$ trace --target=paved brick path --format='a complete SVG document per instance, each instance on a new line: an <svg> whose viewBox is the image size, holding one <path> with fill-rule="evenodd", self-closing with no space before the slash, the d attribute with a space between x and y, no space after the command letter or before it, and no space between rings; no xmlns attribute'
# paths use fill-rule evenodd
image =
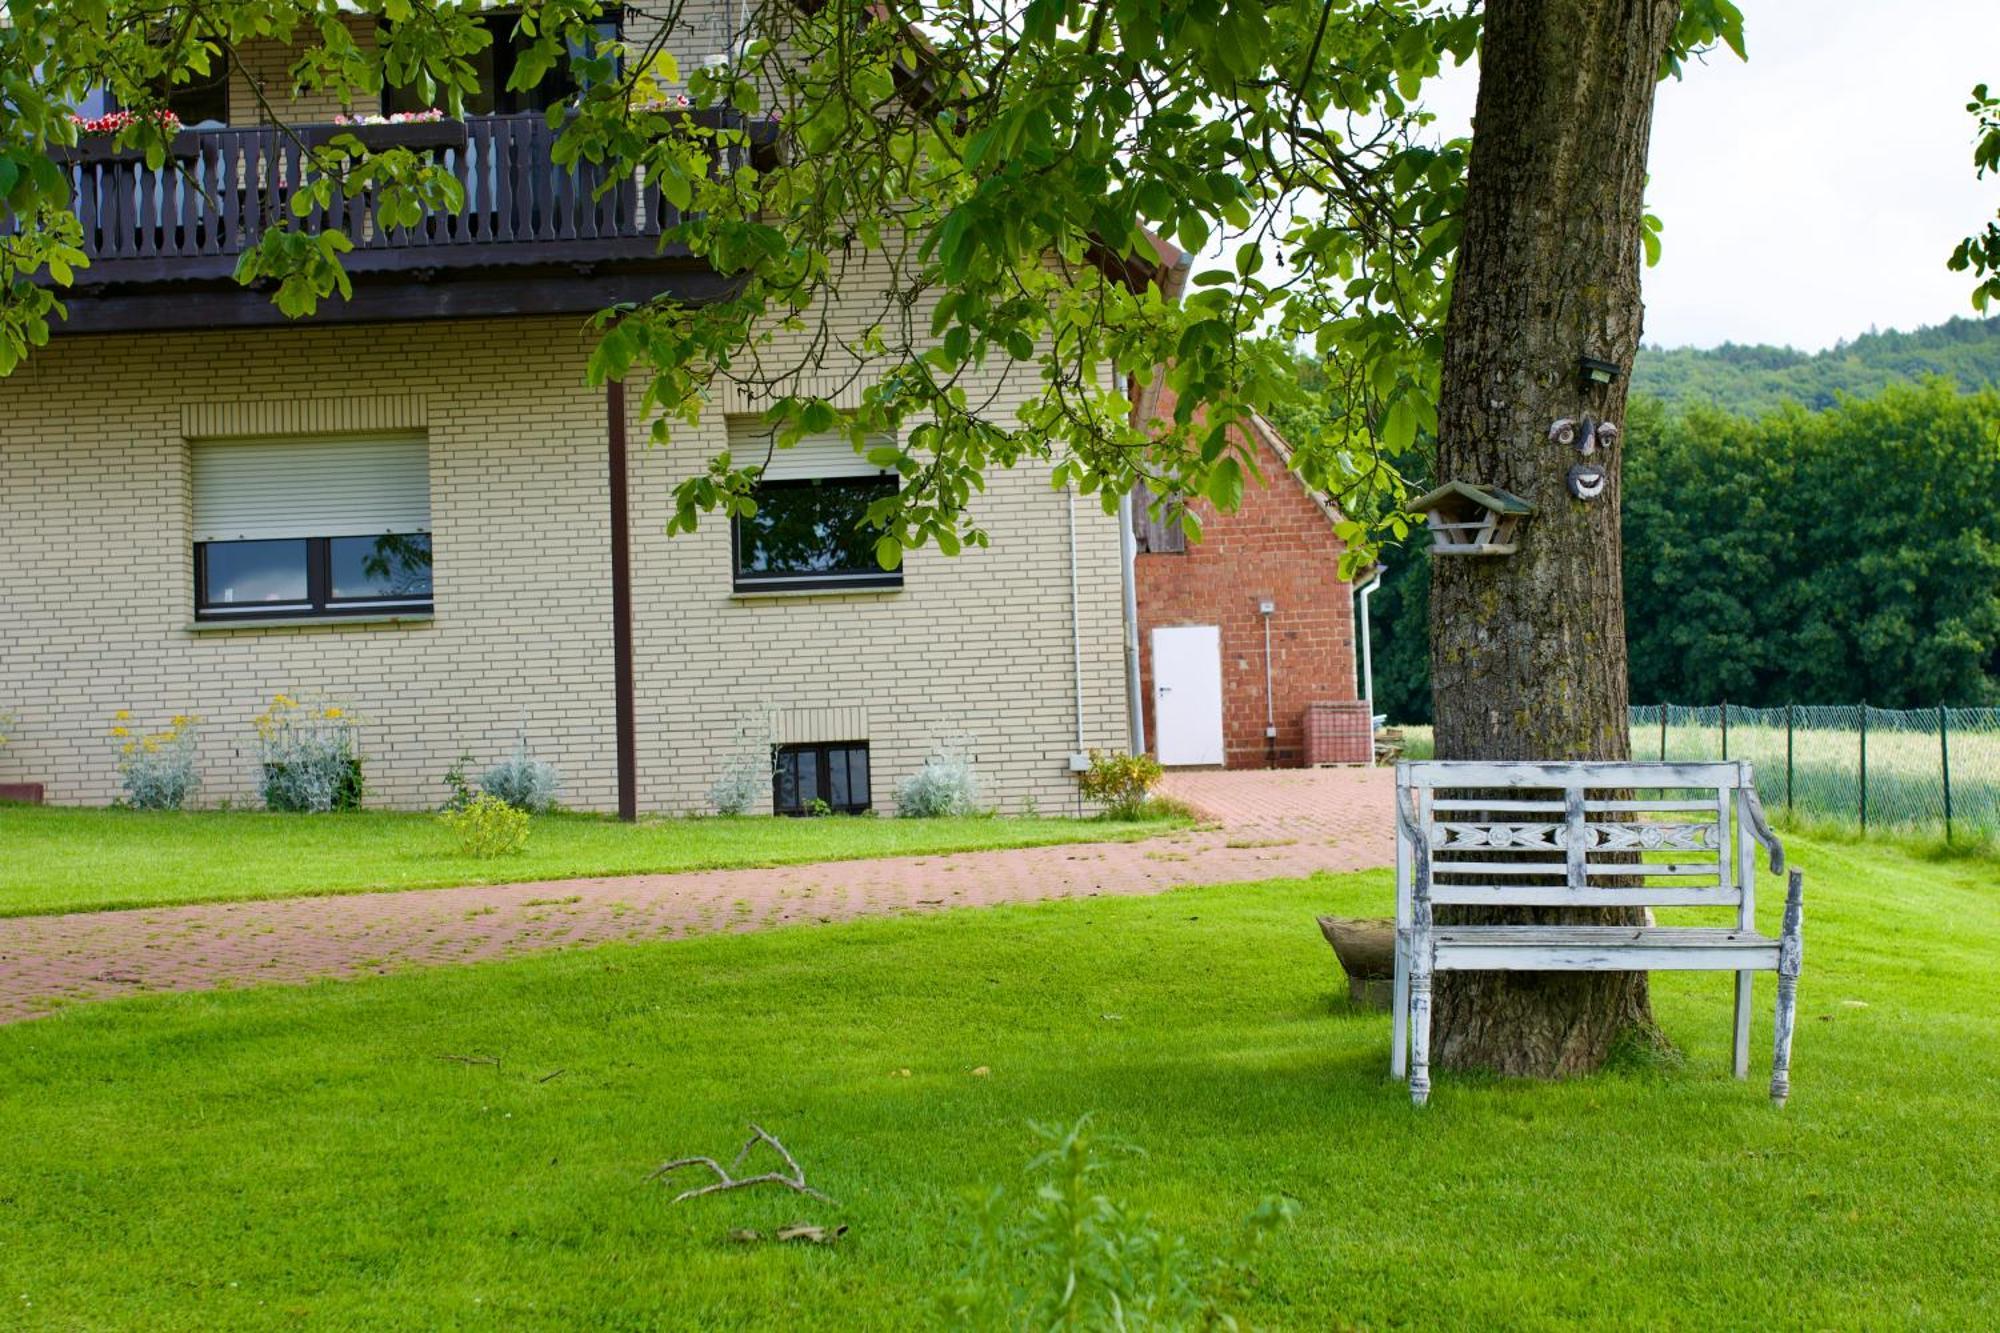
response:
<svg viewBox="0 0 2000 1333"><path fill-rule="evenodd" d="M1125 844L1080 845L736 870L650 875L0 919L0 1023L34 1017L58 1005L155 990L309 981L417 966L482 961L536 950L850 919L858 916L1105 894L1147 894L1186 884L1235 882L1382 866L1390 861L1392 779L1386 770L1333 770L1265 773L1187 773L1170 776L1168 789L1222 825Z"/></svg>

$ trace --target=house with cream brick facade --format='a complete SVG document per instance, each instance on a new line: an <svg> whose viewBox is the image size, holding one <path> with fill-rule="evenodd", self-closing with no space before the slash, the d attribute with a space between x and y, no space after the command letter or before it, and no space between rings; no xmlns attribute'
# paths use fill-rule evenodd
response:
<svg viewBox="0 0 2000 1333"><path fill-rule="evenodd" d="M885 574L855 523L869 501L897 484L836 437L773 452L754 517L666 537L672 486L720 451L761 452L760 401L726 387L696 427L658 448L622 391L587 387L588 313L665 291L694 302L717 290L713 273L658 240L672 207L638 187L595 196L587 168L556 169L542 100L492 94L463 118L347 130L437 153L465 184L465 207L409 228L374 228L362 200L319 221L349 231L354 295L295 322L231 276L265 209L280 207L287 141L258 121L265 100L285 97L289 52L266 43L179 102L178 171L160 171L89 140L64 158L92 265L79 273L56 337L0 384L0 707L19 718L0 781L39 784L52 802L107 803L119 794L109 720L122 709L139 727L199 715L204 802L255 802L258 758L252 720L278 692L337 700L361 720L369 805L434 807L459 755L484 767L521 743L562 770L565 805L623 813L701 810L720 771L746 754L774 765L769 809L893 810L897 782L943 747L973 755L987 802L1002 810L1078 810L1073 771L1089 749L1125 750L1166 728L1162 757L1190 763L1298 762L1304 705L1355 698L1347 594L1331 572L1328 517L1281 466L1268 469L1290 521L1307 510L1314 604L1263 613L1284 656L1280 675L1237 668L1240 606L1139 593L1143 538L1145 515L1115 515L1029 471L995 473L979 505L991 547L951 558L925 547ZM1175 716L1155 718L1152 615L1218 627L1213 710L1285 713L1275 746L1176 753ZM980 387L1002 405L1037 391L1034 367L996 365ZM305 99L287 110L309 137L355 109ZM1211 540L1272 517L1261 500L1209 526ZM505 83L506 16L499 13L483 87ZM682 18L690 42L727 40L720 6L708 23ZM880 292L862 274L851 288L857 330ZM834 376L791 391L853 393ZM1253 586L1218 568L1236 601ZM1281 540L1256 559L1290 560ZM1198 582L1206 556L1181 555Z"/></svg>

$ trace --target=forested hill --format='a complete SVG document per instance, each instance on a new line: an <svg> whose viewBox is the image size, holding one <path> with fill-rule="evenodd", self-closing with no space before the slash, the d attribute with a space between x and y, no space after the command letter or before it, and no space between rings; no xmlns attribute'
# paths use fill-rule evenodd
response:
<svg viewBox="0 0 2000 1333"><path fill-rule="evenodd" d="M1967 391L2000 384L2000 317L1983 320L1957 318L1912 332L1869 333L1815 355L1766 345L1725 344L1711 349L1643 347L1635 360L1633 390L1661 400L1670 412L1697 404L1709 404L1740 415L1758 415L1790 400L1816 410L1832 406L1838 393L1868 399L1890 384L1937 374L1951 378Z"/></svg>

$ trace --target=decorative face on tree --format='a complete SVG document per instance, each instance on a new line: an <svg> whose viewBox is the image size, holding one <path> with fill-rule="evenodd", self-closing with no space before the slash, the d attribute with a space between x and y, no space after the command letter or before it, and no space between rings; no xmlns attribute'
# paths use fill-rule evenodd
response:
<svg viewBox="0 0 2000 1333"><path fill-rule="evenodd" d="M1587 414L1579 418L1563 418L1552 423L1548 436L1552 443L1574 448L1587 460L1601 448L1607 451L1615 445L1620 435L1619 426L1610 422L1598 422L1594 416ZM1585 461L1571 466L1567 478L1567 488L1576 499L1587 501L1594 500L1603 494L1609 477L1606 470L1600 463Z"/></svg>

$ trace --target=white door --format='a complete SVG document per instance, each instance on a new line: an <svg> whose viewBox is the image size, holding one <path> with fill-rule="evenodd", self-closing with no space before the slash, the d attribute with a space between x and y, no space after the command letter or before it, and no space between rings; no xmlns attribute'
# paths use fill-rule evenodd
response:
<svg viewBox="0 0 2000 1333"><path fill-rule="evenodd" d="M1156 628L1152 632L1152 654L1158 759L1165 766L1222 765L1224 761L1222 676L1219 626L1181 626Z"/></svg>

